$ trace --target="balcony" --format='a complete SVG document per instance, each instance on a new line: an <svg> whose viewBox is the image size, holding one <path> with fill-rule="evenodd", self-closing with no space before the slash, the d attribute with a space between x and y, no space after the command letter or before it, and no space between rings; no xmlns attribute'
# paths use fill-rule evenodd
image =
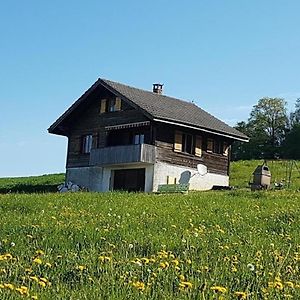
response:
<svg viewBox="0 0 300 300"><path fill-rule="evenodd" d="M139 144L137 145L127 145L108 147L96 149L92 149L90 155L90 160L89 164L92 166L101 166L116 165L132 163L144 163L155 164L155 146L147 144Z"/></svg>

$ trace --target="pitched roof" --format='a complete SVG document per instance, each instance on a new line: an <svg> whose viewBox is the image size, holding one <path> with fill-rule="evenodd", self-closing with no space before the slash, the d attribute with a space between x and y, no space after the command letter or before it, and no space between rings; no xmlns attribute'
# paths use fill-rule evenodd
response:
<svg viewBox="0 0 300 300"><path fill-rule="evenodd" d="M153 120L175 124L183 126L193 127L202 130L212 132L217 134L226 135L234 139L248 141L248 137L205 111L193 103L148 91L143 90L105 79L100 79L90 88L94 90L98 85L102 85L114 93L116 93L125 98L130 102L138 107ZM88 96L90 89L81 97L48 129L50 132L68 115Z"/></svg>

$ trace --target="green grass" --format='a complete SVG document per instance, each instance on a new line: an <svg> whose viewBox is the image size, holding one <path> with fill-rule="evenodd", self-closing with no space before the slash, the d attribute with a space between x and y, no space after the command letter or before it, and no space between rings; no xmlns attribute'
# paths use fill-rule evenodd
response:
<svg viewBox="0 0 300 300"><path fill-rule="evenodd" d="M300 161L295 161L292 167L291 175L290 186L288 186L289 176L291 164L291 161L278 160L276 161L268 161L267 164L269 167L271 172L272 178L271 182L273 187L274 182L283 182L285 187L291 189L300 189ZM232 162L230 168L230 184L238 188L242 188L249 187L249 184L252 180L252 174L256 167L262 164L264 160L246 160L242 161Z"/></svg>
<svg viewBox="0 0 300 300"><path fill-rule="evenodd" d="M64 180L64 174L49 174L51 175L34 176L26 177L4 178L0 178L0 193L14 193L16 192L25 193L52 192L57 191L57 185L61 184Z"/></svg>
<svg viewBox="0 0 300 300"><path fill-rule="evenodd" d="M221 292L215 293L212 288L218 286L226 289L222 299L239 299L235 292L244 292L248 294L248 299L284 299L290 295L299 300L300 294L300 231L299 193L291 191L250 192L250 191L232 191L192 193L188 195L165 195L116 193L36 194L14 194L0 195L0 242L0 299L19 299L23 290L15 290L23 285L28 288L28 297L36 296L40 299L220 299Z"/></svg>
<svg viewBox="0 0 300 300"><path fill-rule="evenodd" d="M251 175L259 161L234 162L231 166L231 184L240 188L232 191L191 192L187 195L175 194L159 195L139 193L44 193L50 190L56 190L56 186L64 180L64 174L48 175L37 177L0 179L0 191L7 194L0 195L0 299L111 299L281 299L300 299L300 195L297 191L300 187L299 171L295 168L292 175L292 187L288 190L252 192L246 189ZM281 162L269 163L273 177L284 179L286 165Z"/></svg>

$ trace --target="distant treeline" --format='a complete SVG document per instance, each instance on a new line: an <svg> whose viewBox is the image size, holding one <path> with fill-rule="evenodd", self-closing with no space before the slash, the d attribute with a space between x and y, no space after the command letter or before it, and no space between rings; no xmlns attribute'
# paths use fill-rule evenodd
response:
<svg viewBox="0 0 300 300"><path fill-rule="evenodd" d="M300 97L296 101L294 111L288 114L287 111L287 102L281 98L266 98L259 99L258 104L254 105L247 121L240 122L234 127L238 130L246 134L250 139L250 143L234 143L232 150L232 160L265 159L283 158L288 159L300 159Z"/></svg>

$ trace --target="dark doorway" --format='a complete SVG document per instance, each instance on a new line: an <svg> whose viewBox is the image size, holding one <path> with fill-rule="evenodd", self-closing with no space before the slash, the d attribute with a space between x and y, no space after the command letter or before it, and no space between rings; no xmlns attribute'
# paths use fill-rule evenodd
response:
<svg viewBox="0 0 300 300"><path fill-rule="evenodd" d="M131 192L144 191L145 187L145 171L144 167L139 169L133 169L115 170L114 173L114 182L113 189L116 190L123 190Z"/></svg>

